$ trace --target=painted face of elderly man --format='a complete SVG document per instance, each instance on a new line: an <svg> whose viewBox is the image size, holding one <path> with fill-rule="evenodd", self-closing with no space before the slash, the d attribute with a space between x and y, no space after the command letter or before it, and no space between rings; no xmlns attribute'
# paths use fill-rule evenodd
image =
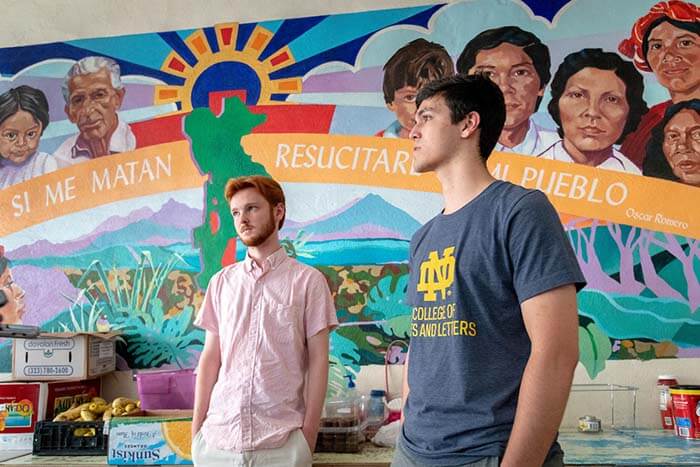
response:
<svg viewBox="0 0 700 467"><path fill-rule="evenodd" d="M126 92L121 82L119 65L113 60L103 57L85 57L72 66L65 79L62 90L66 102L65 111L70 121L78 126L79 134L70 138L61 145L54 155L66 165L111 154L133 150L136 145L135 137L126 123L120 122L117 111L121 106Z"/></svg>

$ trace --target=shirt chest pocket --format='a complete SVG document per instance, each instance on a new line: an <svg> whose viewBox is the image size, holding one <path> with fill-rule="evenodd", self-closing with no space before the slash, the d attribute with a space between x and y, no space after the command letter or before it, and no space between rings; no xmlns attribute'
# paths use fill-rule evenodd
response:
<svg viewBox="0 0 700 467"><path fill-rule="evenodd" d="M284 305L269 300L263 314L263 325L265 334L271 341L283 344L291 344L303 340L302 318L301 313L301 307L294 305Z"/></svg>

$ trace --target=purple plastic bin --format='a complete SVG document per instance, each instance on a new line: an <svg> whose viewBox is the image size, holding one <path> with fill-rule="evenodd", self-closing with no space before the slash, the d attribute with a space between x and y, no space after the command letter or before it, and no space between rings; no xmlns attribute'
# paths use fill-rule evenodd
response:
<svg viewBox="0 0 700 467"><path fill-rule="evenodd" d="M150 371L136 373L135 376L142 409L150 410L161 409L192 409L194 404L195 376L193 369Z"/></svg>

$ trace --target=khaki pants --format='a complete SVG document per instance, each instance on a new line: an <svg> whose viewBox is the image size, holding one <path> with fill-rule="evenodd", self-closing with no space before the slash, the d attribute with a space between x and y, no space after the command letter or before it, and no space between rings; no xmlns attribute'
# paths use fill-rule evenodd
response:
<svg viewBox="0 0 700 467"><path fill-rule="evenodd" d="M192 454L194 466L206 467L310 467L312 463L312 454L301 430L291 432L285 444L279 448L248 451L240 453L216 449L212 446L207 445L200 431L195 436L192 443Z"/></svg>

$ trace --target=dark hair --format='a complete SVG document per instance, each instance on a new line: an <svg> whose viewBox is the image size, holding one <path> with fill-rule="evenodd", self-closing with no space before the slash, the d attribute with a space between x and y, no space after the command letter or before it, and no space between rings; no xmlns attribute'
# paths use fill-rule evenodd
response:
<svg viewBox="0 0 700 467"><path fill-rule="evenodd" d="M0 124L20 110L26 111L32 115L35 121L42 124L41 134L49 124L49 106L45 95L41 90L24 85L13 88L0 95Z"/></svg>
<svg viewBox="0 0 700 467"><path fill-rule="evenodd" d="M419 92L416 99L417 108L424 100L437 96L443 96L450 113L452 124L460 122L471 112L479 113L480 121L479 126L480 130L479 145L480 155L485 162L494 148L503 128L506 112L503 94L497 85L488 78L480 74L468 76L460 74L427 83Z"/></svg>
<svg viewBox="0 0 700 467"><path fill-rule="evenodd" d="M564 136L560 118L559 101L566 87L568 80L575 74L585 68L592 68L613 71L618 78L625 84L625 96L629 107L629 111L626 123L622 133L616 144L620 144L624 140L625 136L636 129L642 117L648 110L647 105L643 98L644 85L642 76L631 62L624 61L618 54L597 49L585 49L569 54L560 65L555 74L551 84L551 100L548 105L548 111L558 126L558 136Z"/></svg>
<svg viewBox="0 0 700 467"><path fill-rule="evenodd" d="M643 164L642 172L644 175L676 181L680 180L674 173L663 151L664 131L665 127L675 115L684 110L691 110L700 115L700 99L694 99L687 101L683 101L672 105L667 108L664 114L664 118L653 128L649 142L647 143L646 154Z"/></svg>
<svg viewBox="0 0 700 467"><path fill-rule="evenodd" d="M454 74L454 64L447 51L442 45L421 38L412 41L402 47L393 54L384 66L383 90L385 101L388 105L394 101L395 92L405 86L411 86L419 88L427 82Z"/></svg>
<svg viewBox="0 0 700 467"><path fill-rule="evenodd" d="M285 198L284 193L279 183L270 177L264 176L243 176L229 179L225 187L225 200L230 203L233 196L240 191L248 188L252 188L256 190L264 197L272 208L281 203L285 206ZM282 229L285 218L285 214L278 223L278 229Z"/></svg>
<svg viewBox="0 0 700 467"><path fill-rule="evenodd" d="M550 68L551 64L549 49L537 36L516 26L507 26L483 31L468 42L465 46L457 61L457 73L468 74L470 69L475 65L477 56L480 51L493 49L504 43L508 43L520 47L531 59L540 81L540 89L544 89L549 81L551 76ZM539 106L542 98L541 95L536 102L535 111Z"/></svg>
<svg viewBox="0 0 700 467"><path fill-rule="evenodd" d="M648 28L647 28L642 40L642 51L644 60L648 63L647 57L649 46L648 42L651 31L661 24L667 22L676 27L693 33L700 36L700 23L697 21L680 21L672 19L666 16L656 19Z"/></svg>

